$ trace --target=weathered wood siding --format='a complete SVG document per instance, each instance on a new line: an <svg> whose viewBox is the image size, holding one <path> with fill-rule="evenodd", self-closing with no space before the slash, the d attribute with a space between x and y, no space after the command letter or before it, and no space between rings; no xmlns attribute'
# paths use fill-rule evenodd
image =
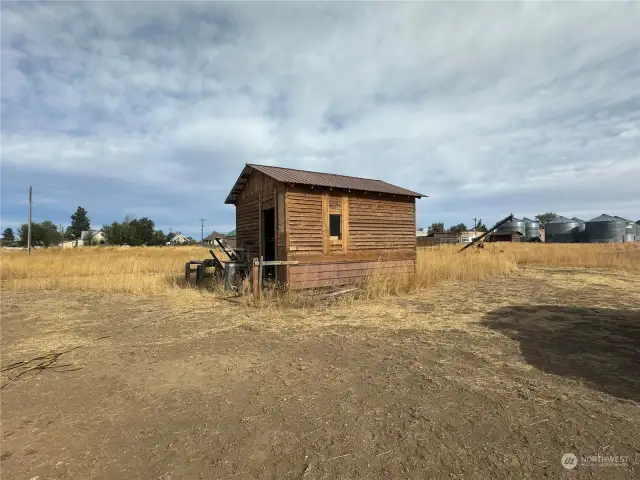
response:
<svg viewBox="0 0 640 480"><path fill-rule="evenodd" d="M367 195L349 197L349 251L356 252L381 252L388 251L403 252L415 251L416 245L415 210L415 200L371 195Z"/></svg>
<svg viewBox="0 0 640 480"><path fill-rule="evenodd" d="M341 255L345 259L358 259L358 257L377 259L381 257L401 259L414 258L416 245L415 226L415 199L386 196L316 191L303 191L297 189L286 193L286 223L288 243L287 253L289 259L303 259L310 256L319 261L324 257L328 261L336 261ZM338 239L329 237L329 214L342 214L342 238Z"/></svg>
<svg viewBox="0 0 640 480"><path fill-rule="evenodd" d="M251 258L257 258L260 254L260 209L274 207L276 202L277 191L282 189L280 185L273 179L259 172L255 172L248 178L247 183L240 193L236 203L236 242L238 247L243 247L247 249ZM279 244L275 247L277 256Z"/></svg>
<svg viewBox="0 0 640 480"><path fill-rule="evenodd" d="M288 240L288 255L304 256L306 255L323 254L323 228L324 224L323 211L323 199L322 194L295 192L286 192L286 198L285 202L287 211L287 218L286 233Z"/></svg>
<svg viewBox="0 0 640 480"><path fill-rule="evenodd" d="M305 289L361 283L372 275L380 274L385 275L404 275L412 273L415 267L415 259L408 260L372 261L328 262L313 263L289 266L288 286L292 289Z"/></svg>

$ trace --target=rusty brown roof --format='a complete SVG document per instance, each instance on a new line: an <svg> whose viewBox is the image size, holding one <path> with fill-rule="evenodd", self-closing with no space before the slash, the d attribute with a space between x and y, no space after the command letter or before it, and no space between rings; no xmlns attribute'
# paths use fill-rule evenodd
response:
<svg viewBox="0 0 640 480"><path fill-rule="evenodd" d="M255 169L279 182L291 184L317 186L334 188L409 196L419 198L427 196L380 180L325 173L308 171L281 167L251 164L247 164L224 202L228 204L234 204L247 179Z"/></svg>

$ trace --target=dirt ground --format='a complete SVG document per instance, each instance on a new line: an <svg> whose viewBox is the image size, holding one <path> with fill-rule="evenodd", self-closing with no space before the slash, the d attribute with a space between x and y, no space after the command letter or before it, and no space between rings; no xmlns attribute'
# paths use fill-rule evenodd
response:
<svg viewBox="0 0 640 480"><path fill-rule="evenodd" d="M2 372L2 477L8 479L46 479L345 478L493 478L639 478L640 463L640 275L573 269L527 269L514 276L478 283L444 285L423 294L352 305L323 306L308 310L255 309L220 300L190 304L163 298L73 296L5 293L2 298L2 366L78 346L57 358L58 369L30 371L10 382L24 367ZM582 456L626 456L619 465L581 464ZM578 456L577 469L563 469L560 459L567 452Z"/></svg>

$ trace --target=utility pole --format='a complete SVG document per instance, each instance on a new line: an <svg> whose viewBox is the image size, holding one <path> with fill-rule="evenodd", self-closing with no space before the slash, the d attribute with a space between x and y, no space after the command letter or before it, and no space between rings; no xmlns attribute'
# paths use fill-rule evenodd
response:
<svg viewBox="0 0 640 480"><path fill-rule="evenodd" d="M199 218L199 219L201 223L201 245L203 244L204 234L204 223L206 219L202 218Z"/></svg>
<svg viewBox="0 0 640 480"><path fill-rule="evenodd" d="M476 231L477 225L477 218L474 217L474 232Z"/></svg>
<svg viewBox="0 0 640 480"><path fill-rule="evenodd" d="M29 254L31 251L31 247L32 227L32 188L30 185L29 190L29 196L28 200L29 204L28 227L28 234L27 245L28 250Z"/></svg>

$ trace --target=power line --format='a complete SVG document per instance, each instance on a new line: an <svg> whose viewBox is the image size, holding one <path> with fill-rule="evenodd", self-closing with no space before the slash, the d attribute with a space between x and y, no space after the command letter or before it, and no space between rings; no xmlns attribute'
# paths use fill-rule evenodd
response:
<svg viewBox="0 0 640 480"><path fill-rule="evenodd" d="M31 248L32 226L32 188L30 185L29 190L29 195L28 200L29 206L28 225L28 229L27 248L29 253L31 252Z"/></svg>
<svg viewBox="0 0 640 480"><path fill-rule="evenodd" d="M207 220L203 218L199 218L199 220L201 223L201 244L203 243L204 235L204 222Z"/></svg>

